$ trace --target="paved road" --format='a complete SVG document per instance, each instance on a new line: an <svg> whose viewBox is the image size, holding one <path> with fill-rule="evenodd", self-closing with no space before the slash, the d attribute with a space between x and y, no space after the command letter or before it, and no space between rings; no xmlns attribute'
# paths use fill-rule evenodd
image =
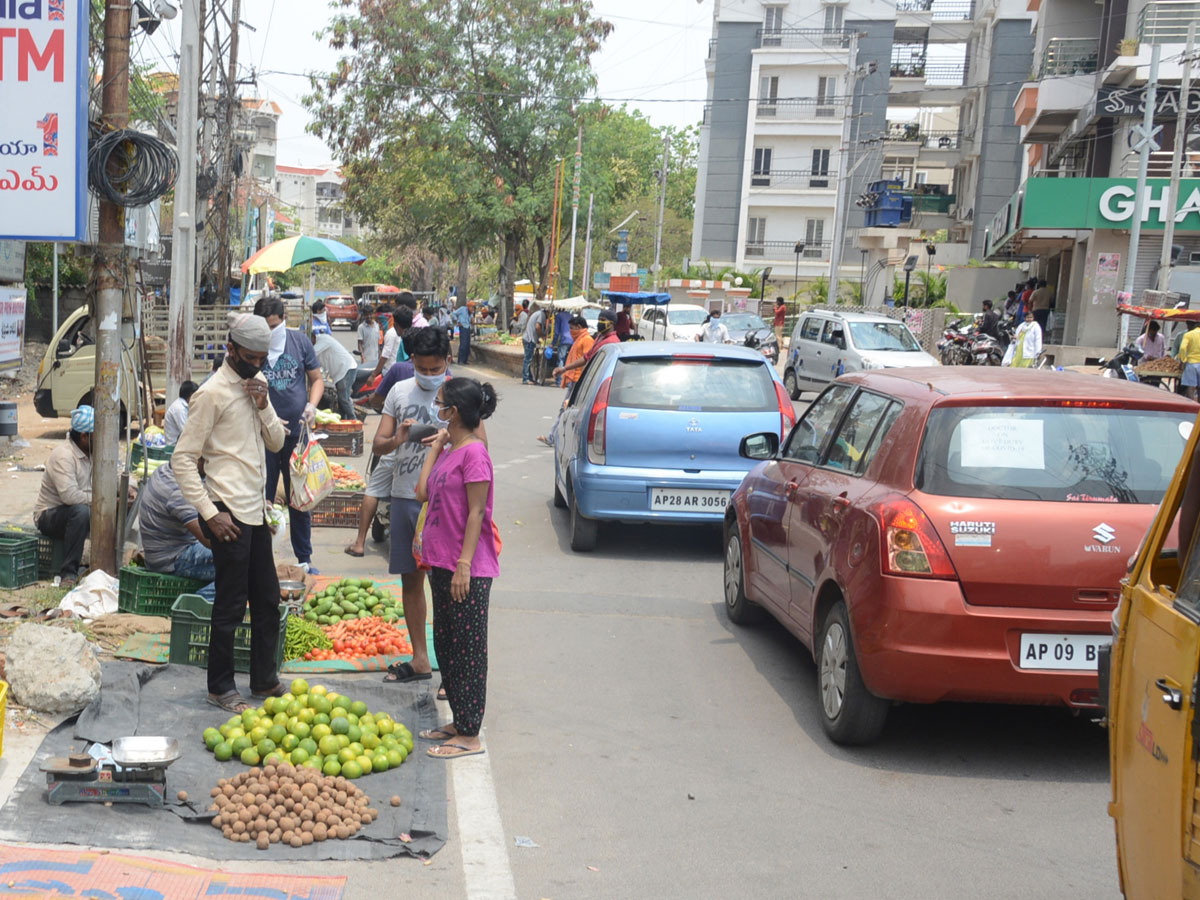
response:
<svg viewBox="0 0 1200 900"><path fill-rule="evenodd" d="M1106 811L1108 788L1105 734L1095 725L1061 710L972 705L897 708L879 745L857 750L839 749L824 738L817 714L814 664L806 649L775 624L745 630L728 624L722 607L720 536L712 529L604 528L595 554L573 554L566 543L566 513L552 508L552 454L533 439L548 426L560 393L489 375L500 391L500 405L488 428L497 469L496 517L503 539L502 574L493 591L490 684L486 739L509 862L519 897L762 896L766 897L1117 898L1112 829ZM515 835L531 836L540 849L515 849ZM453 835L450 853L471 835Z"/></svg>
<svg viewBox="0 0 1200 900"><path fill-rule="evenodd" d="M961 705L897 708L877 746L847 751L828 743L818 722L814 667L808 652L776 624L741 630L727 623L721 601L721 541L715 529L604 528L597 552L573 555L566 543L566 515L551 505L551 452L533 440L554 415L560 392L488 375L500 392L500 405L488 428L497 473L496 518L505 544L491 606L489 701L484 734L488 755L441 764L420 756L414 763L451 765L450 841L428 866L409 860L351 864L227 863L183 857L184 861L246 871L335 872L348 875L347 898L378 898L382 884L408 898L698 898L702 897L939 898L1117 898L1104 736L1096 726L1060 710ZM316 529L316 562L326 573L381 575L387 568L382 546L372 546L363 561L343 556L346 529ZM531 837L538 849L515 848L515 836ZM18 749L6 745L4 780Z"/></svg>

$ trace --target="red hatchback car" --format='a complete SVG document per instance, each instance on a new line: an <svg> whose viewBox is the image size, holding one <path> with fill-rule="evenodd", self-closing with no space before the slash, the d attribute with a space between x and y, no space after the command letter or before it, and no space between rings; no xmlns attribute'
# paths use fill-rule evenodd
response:
<svg viewBox="0 0 1200 900"><path fill-rule="evenodd" d="M743 438L741 454L760 461L734 494L725 517L725 601L730 620L745 625L765 609L810 649L816 661L823 726L836 743L866 743L880 735L891 702L982 701L1091 707L1098 705L1097 653L1111 640L1110 619L1129 558L1135 553L1180 459L1198 407L1187 399L1143 385L1071 373L995 368L941 367L879 370L843 376L816 399L782 444L773 432Z"/></svg>

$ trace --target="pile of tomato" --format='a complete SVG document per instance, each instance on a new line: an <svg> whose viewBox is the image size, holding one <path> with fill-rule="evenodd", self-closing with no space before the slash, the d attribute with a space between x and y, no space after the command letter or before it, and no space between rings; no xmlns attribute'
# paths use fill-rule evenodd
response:
<svg viewBox="0 0 1200 900"><path fill-rule="evenodd" d="M302 657L307 660L345 660L384 655L405 655L413 653L407 632L377 617L367 617L360 619L345 620L332 625L322 627L333 643L332 649L313 649Z"/></svg>

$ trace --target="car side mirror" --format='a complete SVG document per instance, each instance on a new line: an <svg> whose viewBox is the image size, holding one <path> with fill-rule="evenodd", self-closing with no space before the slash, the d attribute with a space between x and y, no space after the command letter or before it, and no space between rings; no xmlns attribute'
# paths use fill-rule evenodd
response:
<svg viewBox="0 0 1200 900"><path fill-rule="evenodd" d="M837 349L844 350L846 349L846 345L845 338L841 335L835 335L833 341L834 345Z"/></svg>
<svg viewBox="0 0 1200 900"><path fill-rule="evenodd" d="M63 357L71 355L72 351L72 347L70 341L62 338L58 343L56 351L56 357Z"/></svg>
<svg viewBox="0 0 1200 900"><path fill-rule="evenodd" d="M780 439L778 434L773 432L763 432L749 435L743 438L739 445L739 453L742 457L759 461L771 459L778 453Z"/></svg>

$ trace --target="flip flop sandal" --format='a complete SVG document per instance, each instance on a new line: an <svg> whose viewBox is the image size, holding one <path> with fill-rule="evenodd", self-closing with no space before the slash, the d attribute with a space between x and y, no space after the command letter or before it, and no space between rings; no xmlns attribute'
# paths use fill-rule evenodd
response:
<svg viewBox="0 0 1200 900"><path fill-rule="evenodd" d="M208 694L207 703L231 713L239 714L254 707L235 690L221 695Z"/></svg>
<svg viewBox="0 0 1200 900"><path fill-rule="evenodd" d="M440 685L436 693L436 699L440 701L447 701L447 697L444 685Z"/></svg>
<svg viewBox="0 0 1200 900"><path fill-rule="evenodd" d="M356 558L361 558L365 556L365 552L356 552L351 549L351 547L346 547L343 552L347 555Z"/></svg>
<svg viewBox="0 0 1200 900"><path fill-rule="evenodd" d="M424 740L437 741L445 741L454 737L458 736L457 731L448 731L443 728L434 728L419 732L418 737ZM450 727L449 725L444 727Z"/></svg>
<svg viewBox="0 0 1200 900"><path fill-rule="evenodd" d="M272 688L266 691L252 691L251 697L260 701L269 697L282 697L287 691L280 681Z"/></svg>
<svg viewBox="0 0 1200 900"><path fill-rule="evenodd" d="M20 604L8 604L0 607L0 617L5 618L19 618L28 616L31 613L29 608Z"/></svg>
<svg viewBox="0 0 1200 900"><path fill-rule="evenodd" d="M432 679L432 672L422 673L416 672L408 661L388 666L388 672L382 680L386 683L406 683Z"/></svg>
<svg viewBox="0 0 1200 900"><path fill-rule="evenodd" d="M471 749L464 745L452 743L444 743L437 746L453 748L459 752L451 753L442 753L434 752L439 748L435 747L427 750L427 756L440 759L450 759L475 755L480 755L485 753L485 749L481 747L476 749Z"/></svg>

